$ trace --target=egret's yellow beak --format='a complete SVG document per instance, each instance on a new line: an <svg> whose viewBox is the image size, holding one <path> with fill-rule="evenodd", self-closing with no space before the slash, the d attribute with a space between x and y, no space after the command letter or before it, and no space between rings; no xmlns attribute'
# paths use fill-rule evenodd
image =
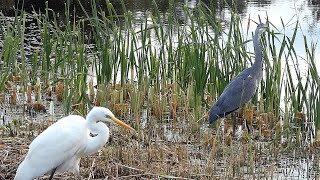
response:
<svg viewBox="0 0 320 180"><path fill-rule="evenodd" d="M114 117L111 117L111 121L112 120L116 123L126 128L127 129L132 130L130 131L135 131L133 128L120 120Z"/></svg>

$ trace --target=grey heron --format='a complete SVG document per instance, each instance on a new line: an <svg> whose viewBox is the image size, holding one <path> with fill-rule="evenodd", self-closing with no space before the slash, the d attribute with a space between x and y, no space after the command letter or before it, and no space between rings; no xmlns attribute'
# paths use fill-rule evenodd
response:
<svg viewBox="0 0 320 180"><path fill-rule="evenodd" d="M209 119L210 125L218 119L218 118L223 117L235 111L251 100L255 93L257 88L262 80L263 69L263 65L262 48L260 44L260 40L262 33L266 31L268 27L266 24L262 23L257 25L253 39L254 48L255 56L255 60L254 64L250 67L244 70L233 79L227 86L224 90L219 98L211 108L209 115Z"/></svg>

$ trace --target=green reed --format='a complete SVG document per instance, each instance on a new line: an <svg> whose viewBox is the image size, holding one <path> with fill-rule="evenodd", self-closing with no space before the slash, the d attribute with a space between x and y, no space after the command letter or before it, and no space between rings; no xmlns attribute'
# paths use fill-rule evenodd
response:
<svg viewBox="0 0 320 180"><path fill-rule="evenodd" d="M281 58L283 50L282 51L283 45L278 53L277 48L275 45L277 38L275 33L271 31L268 35L265 43L268 45L264 46L264 47L268 46L268 48L270 56L265 51L264 53L264 57L266 66L265 70L266 74L265 78L266 76L265 82L262 83L262 92L260 93L265 93L265 101L264 103L266 112L273 112L277 115L279 115L280 103L280 96L282 89L282 75L281 66L282 60Z"/></svg>
<svg viewBox="0 0 320 180"><path fill-rule="evenodd" d="M320 78L318 72L319 72L316 66L315 62L315 58L314 54L316 49L314 44L312 44L310 49L312 50L310 52L309 48L306 48L308 57L309 58L310 66L309 65L310 78L312 81L310 84L310 89L314 89L310 91L309 92L309 96L308 100L309 102L307 105L308 112L307 113L308 118L312 120L313 119L314 119L316 124L316 128L319 129L320 125L320 119L319 121L320 113L320 92L319 94L320 88Z"/></svg>
<svg viewBox="0 0 320 180"><path fill-rule="evenodd" d="M92 9L81 8L86 17L76 18L69 8L70 2L66 2L66 10L62 22L58 21L55 13L47 8L44 14L30 14L22 12L24 18L34 19L37 23L40 34L41 44L29 59L23 51L23 33L14 33L24 31L25 25L19 23L17 14L14 22L3 21L0 26L6 28L6 36L1 28L3 47L0 53L2 58L0 79L1 83L0 90L4 89L4 82L9 78L10 72L15 72L22 68L25 75L29 75L33 82L38 75L53 86L61 79L64 83L64 105L66 114L70 112L73 105L81 105L78 110L84 114L87 106L91 106L87 96L87 82L90 70L103 90L105 86L111 89L118 83L123 88L129 83L146 94L150 91L148 83L153 88L152 93L162 99L168 84L176 84L180 90L176 92L179 97L186 96L189 107L193 108L194 118L197 122L211 105L215 102L229 82L244 69L250 66L254 62L253 50L248 50L251 43L252 35L248 32L249 26L256 26L251 22L244 30L240 17L232 13L227 28L211 9L200 3L196 9L182 8L185 20L180 20L175 16L176 10L174 6L170 7L166 14L161 13L154 2L154 10L140 19L135 19L133 13L127 10L122 1L123 14L118 13L112 3L107 0L105 11L96 8L95 1L92 1ZM299 57L294 48L294 44L298 29L298 22L293 36L288 37L275 30L266 33L262 40L265 63L265 75L261 83L261 87L251 103L253 106L260 104L263 109L258 109L262 112L273 112L278 117L283 116L283 111L288 118L285 124L288 125L297 112L304 111L309 119L316 119L319 115L319 93L309 89L319 89L319 80L314 58L315 45L309 45L305 39L306 56L309 66L305 78L297 64L293 66ZM138 96L131 99L139 105L133 107L134 114L138 112L142 105L141 98L145 95L133 90L132 95ZM282 94L286 96L285 105L287 110L281 110ZM17 65L16 54L21 54L22 64ZM126 96L123 89L121 97ZM172 6L175 1L168 1ZM165 105L161 104L161 108L166 109ZM283 24L282 30L288 25ZM121 102L126 104L124 97ZM271 27L273 22L268 22ZM28 67L27 62L32 64Z"/></svg>
<svg viewBox="0 0 320 180"><path fill-rule="evenodd" d="M308 70L306 79L306 83L304 87L303 99L304 105L306 108L306 115L310 122L314 120L317 129L319 129L320 125L320 121L319 119L320 115L320 111L319 107L320 103L320 83L319 70L317 69L316 62L315 51L316 53L316 44L312 43L309 45L306 37L304 37L305 48L306 54L306 61L309 63Z"/></svg>

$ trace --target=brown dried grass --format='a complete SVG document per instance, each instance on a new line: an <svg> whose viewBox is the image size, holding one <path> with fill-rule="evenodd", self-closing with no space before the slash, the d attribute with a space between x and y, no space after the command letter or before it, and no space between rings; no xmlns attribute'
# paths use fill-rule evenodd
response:
<svg viewBox="0 0 320 180"><path fill-rule="evenodd" d="M281 157L292 157L292 152L300 156L296 158L308 159L308 154L319 154L318 144L314 143L308 149L297 145L301 142L288 142L293 140L288 138L284 143L277 139L284 131L276 117L271 113L259 113L255 111L250 114L250 118L247 117L251 130L250 135L245 131L236 138L233 129L233 120L225 118L224 128L220 127L213 129L202 126L202 120L208 117L196 121L191 111L184 107L178 106L179 102L172 97L167 103L174 102L174 107L168 104L167 109L155 110L163 107L159 102L156 108L148 110L156 114L147 119L143 117L134 117L140 119L141 123L145 123L145 127L139 127L144 143L139 142L127 134L125 130L117 126L111 126L111 140L99 152L81 159L80 174L87 179L208 179L242 179L267 178L273 175L280 167L276 165ZM13 179L17 168L27 152L28 146L35 137L53 123L52 117L43 112L36 111L31 107L32 113L23 113L18 108L8 110L7 113L12 115L21 122L16 129L13 138L6 128L0 128L0 170L0 179ZM55 174L54 179L76 179L72 173ZM62 113L61 106L55 106L55 118L59 119ZM237 117L237 124L244 124L245 120L241 117ZM130 113L126 113L123 117L130 117ZM259 166L259 164L266 164L269 166ZM320 173L319 169L312 174ZM135 124L133 118L131 124ZM198 128L194 129L195 123ZM46 176L39 179L46 179Z"/></svg>

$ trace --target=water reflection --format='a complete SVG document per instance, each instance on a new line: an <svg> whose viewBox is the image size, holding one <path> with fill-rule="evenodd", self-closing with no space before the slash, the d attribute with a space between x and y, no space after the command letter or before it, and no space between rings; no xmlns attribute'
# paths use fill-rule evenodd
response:
<svg viewBox="0 0 320 180"><path fill-rule="evenodd" d="M280 17L286 16L288 14L286 11L276 12L273 7L280 5L289 10L296 7L299 12L297 13L305 12L307 16L303 17L303 21L307 21L313 23L317 23L320 19L320 1L316 0L258 0L218 0L214 1L206 0L201 0L205 5L223 19L229 17L229 14L232 10L238 13L241 17L245 17L250 14L253 15L260 11L266 11L270 14L271 12L276 14ZM7 16L14 16L14 8L22 9L22 8L28 12L37 11L43 11L46 5L45 1L33 0L24 0L24 2L17 0L0 0L0 10ZM160 12L164 14L170 10L173 6L179 19L184 19L184 15L180 13L182 8L188 7L189 8L196 8L199 2L198 0L179 0L175 1L165 0L155 0L156 7ZM145 0L124 0L123 2L127 11L131 11L135 16L135 18L139 18L147 12L152 12L155 7L153 1ZM79 3L79 1L87 12L91 12L91 1L85 0L70 0L70 8L76 15L80 17L84 16L83 10ZM48 3L49 8L60 14L64 14L67 0L49 0ZM109 1L112 3L118 15L120 15L125 13L120 0L114 0ZM104 10L108 15L108 9L104 1L97 1L97 8Z"/></svg>
<svg viewBox="0 0 320 180"><path fill-rule="evenodd" d="M320 31L320 1L316 0L239 0L235 1L231 0L218 0L214 1L208 0L202 0L205 6L209 8L214 14L223 21L227 28L231 18L231 12L237 12L242 20L245 30L249 20L259 21L258 14L264 22L267 17L277 28L282 29L282 22L288 25L293 24L298 20L301 27L295 44L298 50L301 49L300 54L305 54L304 49L303 35L306 35L309 42L319 40L318 35ZM168 0L157 0L153 1L145 0L122 0L127 9L124 10L120 0L110 0L117 14L121 15L129 11L132 13L132 17L136 22L135 26L139 28L140 24L148 21L155 12L160 12L159 16L165 25L168 19L169 11L175 11L175 19L181 24L185 24L189 22L189 18L184 9L189 8L192 14L199 4L199 0L178 0L174 1ZM58 22L64 22L68 19L74 19L73 14L77 18L86 16L83 11L82 6L90 15L92 10L91 1L85 0L70 0L70 17L66 17L65 9L67 0L49 0L48 5L56 14L56 18ZM14 7L22 8L28 12L36 11L44 13L45 1L33 0L24 0L23 5L21 0L0 0L0 10L7 16L14 16ZM104 10L108 15L108 9L104 1L97 1L97 10ZM292 29L289 25L284 33L289 36L293 34ZM248 32L252 32L255 27L251 25ZM156 4L156 8L160 11L154 11L154 1Z"/></svg>
<svg viewBox="0 0 320 180"><path fill-rule="evenodd" d="M319 21L320 19L320 1L318 0L308 0L308 5L310 8L311 13L313 21L314 20Z"/></svg>
<svg viewBox="0 0 320 180"><path fill-rule="evenodd" d="M316 25L319 24L320 18L320 1L316 0L308 0L308 6L311 12L310 15L311 13L311 18L309 18L311 22L309 24L309 30L310 28L312 32L319 32L319 26Z"/></svg>
<svg viewBox="0 0 320 180"><path fill-rule="evenodd" d="M0 1L0 12L3 12L6 16L8 12L13 12L15 5L14 0L4 0Z"/></svg>

